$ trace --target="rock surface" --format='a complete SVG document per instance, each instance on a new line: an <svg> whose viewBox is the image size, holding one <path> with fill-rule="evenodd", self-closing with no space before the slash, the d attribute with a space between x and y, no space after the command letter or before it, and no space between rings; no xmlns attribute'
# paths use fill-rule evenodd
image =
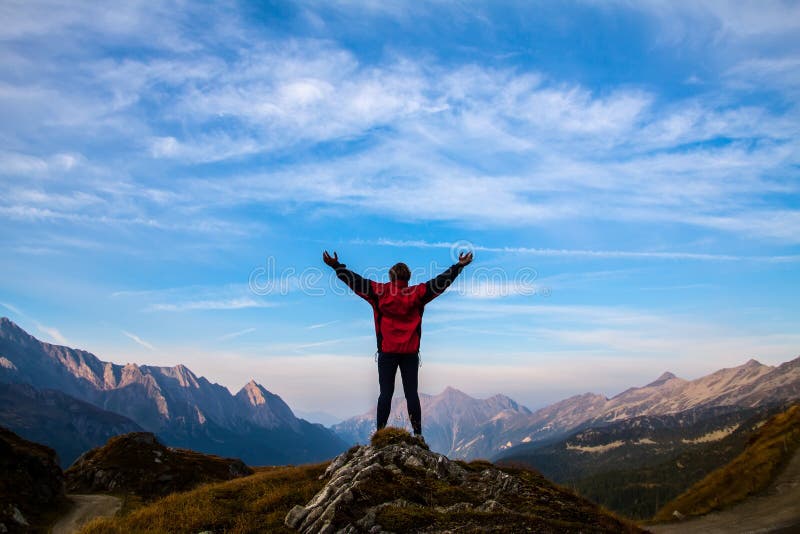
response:
<svg viewBox="0 0 800 534"><path fill-rule="evenodd" d="M328 483L304 506L296 506L286 515L285 524L305 534L315 533L446 532L526 532L639 532L638 528L608 515L591 503L554 485L533 471L497 467L485 461L470 462L452 461L445 456L430 451L424 442L396 429L386 429L374 435L371 446L357 446L335 458L322 476Z"/></svg>
<svg viewBox="0 0 800 534"><path fill-rule="evenodd" d="M222 481L252 474L252 470L240 460L203 454L188 450L169 448L160 443L152 433L138 432L115 437L103 446L89 451L83 455L65 472L67 487L70 493L129 493L148 499L179 491L184 491L205 482Z"/></svg>

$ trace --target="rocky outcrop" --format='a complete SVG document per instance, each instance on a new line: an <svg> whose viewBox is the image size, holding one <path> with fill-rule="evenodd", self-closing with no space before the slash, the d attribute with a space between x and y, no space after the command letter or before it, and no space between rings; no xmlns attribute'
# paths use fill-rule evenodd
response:
<svg viewBox="0 0 800 534"><path fill-rule="evenodd" d="M606 514L593 504L552 484L533 471L498 467L483 461L468 463L453 460L430 451L424 443L397 429L386 429L375 434L371 446L356 446L334 459L322 476L328 483L304 506L296 506L286 515L285 524L307 534L314 533L447 532L516 532L532 530L538 532L639 532L639 529Z"/></svg>
<svg viewBox="0 0 800 534"><path fill-rule="evenodd" d="M66 504L64 492L64 479L54 451L48 447L23 439L7 429L0 427L0 532L32 532L43 531L52 513L57 511Z"/></svg>
<svg viewBox="0 0 800 534"><path fill-rule="evenodd" d="M252 470L240 460L203 454L188 450L168 448L159 442L152 433L138 432L115 437L102 447L90 450L79 458L65 473L68 490L73 493L102 493L109 492L133 494L148 499L190 489L202 483L228 480L252 474Z"/></svg>

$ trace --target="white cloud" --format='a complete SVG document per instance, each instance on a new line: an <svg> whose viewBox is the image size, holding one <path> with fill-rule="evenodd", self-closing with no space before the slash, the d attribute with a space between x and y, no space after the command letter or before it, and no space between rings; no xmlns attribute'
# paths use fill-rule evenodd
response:
<svg viewBox="0 0 800 534"><path fill-rule="evenodd" d="M122 332L125 336L129 338L141 346L151 351L155 349L153 345L134 334L123 330Z"/></svg>
<svg viewBox="0 0 800 534"><path fill-rule="evenodd" d="M721 216L750 202L745 195L760 194L786 186L763 176L798 160L789 142L797 127L759 107L725 107L695 99L655 110L653 94L637 89L619 89L599 95L580 85L560 83L538 73L466 65L447 68L430 61L399 58L377 66L361 64L353 54L326 41L291 40L278 44L261 41L223 60L209 51L187 58L180 56L150 61L90 62L90 70L99 73L92 91L115 96L102 116L117 116L147 129L134 105L160 83L170 88L167 116L186 124L181 135L150 135L150 154L188 164L224 160L306 144L371 135L379 141L369 152L245 178L198 180L184 191L175 208L255 201L291 205L299 202L343 204L414 219L468 221L480 214L483 224L541 225L565 219L650 220L693 224L742 233L735 225L713 224ZM736 137L770 136L774 144L755 148L723 147L648 153L723 136ZM31 203L19 198L2 209L6 216L69 219L61 210L33 211ZM744 224L752 235L792 241L792 236L769 222L755 226ZM41 159L18 160L15 167L41 173L47 165ZM448 192L443 195L409 197L401 192L411 189ZM97 110L65 121L96 124ZM140 211L132 220L171 226ZM745 220L756 216L740 210L732 217ZM214 125L221 119L233 125L222 130ZM39 98L52 103L54 97L45 90ZM463 155L449 157L452 147L458 147ZM30 98L24 87L14 87L18 94ZM495 164L519 159L522 165ZM406 176L401 185L389 178ZM603 211L595 208L602 198Z"/></svg>
<svg viewBox="0 0 800 534"><path fill-rule="evenodd" d="M544 287L537 283L511 280L481 279L475 279L471 277L466 280L464 287L464 293L467 297L482 299L492 299L516 296L534 296L544 291L549 293L549 289Z"/></svg>
<svg viewBox="0 0 800 534"><path fill-rule="evenodd" d="M9 114L7 135L22 142L34 134L49 138L107 138L124 153L96 163L108 174L42 188L42 199L3 191L0 217L19 221L138 225L175 231L242 232L242 221L212 217L214 209L259 203L290 210L311 205L315 210L343 206L404 220L453 222L466 225L551 227L564 221L593 224L597 221L681 225L792 244L800 238L792 229L799 214L793 208L771 209L768 200L798 193L790 174L799 162L797 106L777 110L761 102L750 103L725 90L669 101L651 87L621 86L601 90L527 69L441 62L431 56L414 56L398 51L370 64L333 41L303 38L274 39L258 33L232 11L190 6L178 13L167 4L133 4L118 11L84 5L73 12L58 5L22 3L4 7L15 29L4 29L6 38L31 45L26 55L11 48L3 53L20 74L0 81L0 109ZM663 17L718 20L728 34L791 30L795 7L744 5L754 23L730 5L713 3L691 8L655 2L630 6ZM143 177L163 171L148 164L185 166L221 161L249 163L248 157L303 155L301 161L213 177L171 181L154 190ZM15 177L54 175L86 166L83 156L56 148L49 157L34 147L0 154L0 166ZM753 79L756 72L795 72L796 57L742 59L726 76ZM80 35L161 52L120 59L99 55ZM307 154L309 146L367 140L366 148L344 149L336 158ZM213 25L195 36L184 21L213 10ZM48 35L65 41L63 52L75 61L55 61L46 44ZM120 159L134 161L136 179L120 176ZM58 199L97 200L90 205L60 203ZM789 74L769 79L777 87L787 83ZM428 195L407 195L409 190L433 192ZM111 180L122 185L109 192ZM35 16L46 7L49 17Z"/></svg>
<svg viewBox="0 0 800 534"><path fill-rule="evenodd" d="M69 343L67 339L61 333L57 328L45 326L37 322L36 326L39 331L45 334L60 345L68 345Z"/></svg>

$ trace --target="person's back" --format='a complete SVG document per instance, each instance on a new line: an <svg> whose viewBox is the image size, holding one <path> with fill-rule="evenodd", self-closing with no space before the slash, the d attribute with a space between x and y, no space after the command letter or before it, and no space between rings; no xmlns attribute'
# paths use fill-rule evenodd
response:
<svg viewBox="0 0 800 534"><path fill-rule="evenodd" d="M447 289L465 266L472 262L472 253L460 253L458 262L441 274L425 283L409 286L410 271L404 263L398 263L390 269L390 282L384 283L368 280L349 270L339 262L335 251L332 257L325 251L322 256L325 263L335 269L338 278L344 282L356 293L372 305L376 332L380 393L377 410L377 429L384 428L389 415L396 371L400 368L410 418L415 434L421 434L421 411L417 389L422 317L425 305Z"/></svg>
<svg viewBox="0 0 800 534"><path fill-rule="evenodd" d="M424 284L409 287L405 281L397 280L383 284L376 284L375 291L377 297L373 306L376 325L376 333L382 337L377 350L384 352L399 353L413 353L419 350L422 317L424 306L422 299L425 291Z"/></svg>

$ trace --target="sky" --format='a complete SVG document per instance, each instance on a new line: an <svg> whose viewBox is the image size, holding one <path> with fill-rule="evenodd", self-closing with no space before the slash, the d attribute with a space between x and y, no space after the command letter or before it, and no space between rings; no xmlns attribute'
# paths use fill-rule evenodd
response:
<svg viewBox="0 0 800 534"><path fill-rule="evenodd" d="M326 248L357 272L385 282L389 265L402 260L413 268L412 284L425 281L450 265L459 250L473 250L476 258L450 290L425 308L419 389L434 395L450 385L479 398L502 392L533 409L586 390L609 395L652 381L667 369L688 380L754 358L770 366L800 356L800 2L697 1L459 2L175 2L151 0L117 3L8 0L0 4L0 302L0 312L44 341L86 349L107 362L186 366L235 392L252 378L300 411L322 411L342 418L372 410L378 389L371 309L367 303L347 292L320 260Z"/></svg>

